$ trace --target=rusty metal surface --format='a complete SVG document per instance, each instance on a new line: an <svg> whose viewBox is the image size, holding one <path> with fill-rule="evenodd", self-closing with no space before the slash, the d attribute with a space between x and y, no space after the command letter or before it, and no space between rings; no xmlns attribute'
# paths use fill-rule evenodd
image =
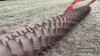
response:
<svg viewBox="0 0 100 56"><path fill-rule="evenodd" d="M88 6L82 6L84 7L80 7L76 9L69 11L66 13L61 15L55 16L52 20L48 20L44 21L40 24L35 24L34 27L25 27L25 29L23 30L17 31L5 36L3 37L5 38L0 39L0 56L38 56L38 54L42 52L44 49L48 49L47 48L52 46L52 45L57 39L62 38L65 34L66 33L74 27L72 26L74 26L79 22L90 12L91 8Z"/></svg>

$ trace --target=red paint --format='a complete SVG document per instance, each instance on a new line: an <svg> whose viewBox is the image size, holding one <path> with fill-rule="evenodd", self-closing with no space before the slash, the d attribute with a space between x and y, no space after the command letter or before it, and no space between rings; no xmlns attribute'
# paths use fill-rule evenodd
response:
<svg viewBox="0 0 100 56"><path fill-rule="evenodd" d="M72 10L75 4L81 1L82 0L74 0L66 9L64 12L65 13L70 10Z"/></svg>
<svg viewBox="0 0 100 56"><path fill-rule="evenodd" d="M66 9L64 12L65 13L68 11L73 10L74 5L79 2L83 0L74 0ZM91 0L87 5L89 6L97 0Z"/></svg>

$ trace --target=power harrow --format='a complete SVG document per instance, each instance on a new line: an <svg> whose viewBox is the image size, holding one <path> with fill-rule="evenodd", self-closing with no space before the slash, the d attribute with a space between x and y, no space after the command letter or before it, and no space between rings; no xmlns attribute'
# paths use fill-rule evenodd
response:
<svg viewBox="0 0 100 56"><path fill-rule="evenodd" d="M58 15L54 17L50 20L46 20L42 21L39 25L38 23L33 26L35 27L25 27L25 29L24 30L16 31L12 33L0 38L0 56L38 56L38 54L39 54L44 50L52 46L52 45L56 40L61 38L66 35L66 33L70 30L79 22L85 17L88 15L91 10L90 4L91 4L95 1L93 0L91 2L86 5L75 9L71 9L71 6L69 11L67 7L67 11L66 9L63 14L59 15Z"/></svg>

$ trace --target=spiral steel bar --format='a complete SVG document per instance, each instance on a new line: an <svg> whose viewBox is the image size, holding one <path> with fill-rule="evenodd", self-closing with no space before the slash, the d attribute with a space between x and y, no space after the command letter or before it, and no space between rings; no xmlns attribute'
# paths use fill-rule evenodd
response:
<svg viewBox="0 0 100 56"><path fill-rule="evenodd" d="M53 19L51 20L46 20L44 21L40 24L35 24L34 27L25 27L25 30L17 31L5 36L4 38L0 39L0 56L38 56L38 54L42 52L45 49L49 48L57 39L61 38L65 35L66 35L67 32L73 28L73 26L74 26L79 22L86 16L88 15L91 10L92 9L88 6L83 6L81 7L80 7L76 9L69 11L64 14L53 17Z"/></svg>

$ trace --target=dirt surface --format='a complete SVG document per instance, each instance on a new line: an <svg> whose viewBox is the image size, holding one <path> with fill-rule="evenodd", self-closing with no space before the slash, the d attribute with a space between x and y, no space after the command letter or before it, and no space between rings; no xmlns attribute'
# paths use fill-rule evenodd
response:
<svg viewBox="0 0 100 56"><path fill-rule="evenodd" d="M58 0L60 1L56 0L50 0L52 1L46 0L41 1L39 0L35 0L37 1L31 0L24 0L26 1L22 0L16 0L14 1L4 1L0 2L0 35L7 33L9 33L15 31L17 30L15 29L19 29L31 23L31 24L35 24L36 22L40 23L39 22L45 19L51 19L51 17L53 17L57 13L62 10L64 9L64 4L66 3L65 0L62 1Z"/></svg>

